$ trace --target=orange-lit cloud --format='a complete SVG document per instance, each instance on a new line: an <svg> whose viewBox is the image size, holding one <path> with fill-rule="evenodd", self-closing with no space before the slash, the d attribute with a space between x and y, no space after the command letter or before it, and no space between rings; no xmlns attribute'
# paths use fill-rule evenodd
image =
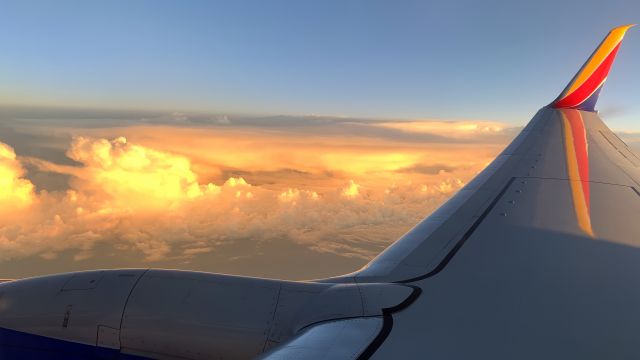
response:
<svg viewBox="0 0 640 360"><path fill-rule="evenodd" d="M274 129L204 128L161 126L134 126L126 128L83 129L82 135L117 137L126 132L126 138L131 142L155 149L181 155L191 160L193 170L208 182L222 182L228 173L254 173L280 172L284 170L294 170L300 173L319 174L329 172L334 176L341 176L343 181L363 176L388 179L389 173L398 176L429 166L439 165L445 170L449 168L463 168L476 169L487 164L505 143L492 143L488 144L441 142L411 142L390 138L373 138L356 134L334 134L328 135L311 133L303 135ZM318 185L333 187L338 184L324 182ZM72 130L75 135L79 130ZM467 156L473 151L473 156Z"/></svg>
<svg viewBox="0 0 640 360"><path fill-rule="evenodd" d="M467 138L478 135L499 133L506 128L505 124L496 122L484 121L449 121L427 120L418 120L414 121L404 121L386 122L378 123L377 126L409 132L424 133L434 133L455 138Z"/></svg>
<svg viewBox="0 0 640 360"><path fill-rule="evenodd" d="M42 157L21 157L5 144L0 143L0 165L1 179L11 185L0 187L0 205L21 204L24 212L11 218L0 218L0 262L37 255L44 261L55 260L63 251L72 251L74 261L100 258L100 247L106 244L121 252L140 254L142 262L169 261L175 268L194 258L217 252L223 246L285 241L317 253L332 254L361 264L376 254L454 193L491 160L504 144L497 142L422 141L378 134L347 134L337 131L232 126L233 119L226 119L214 127L153 125L104 128L64 128L72 137L64 152L69 163L46 160ZM50 174L69 177L65 190L46 191L46 182L30 182L24 168L30 168L29 174ZM446 133L472 131L467 128L455 130L434 125L432 131ZM189 121L180 114L180 122ZM374 124L360 126L381 127Z"/></svg>
<svg viewBox="0 0 640 360"><path fill-rule="evenodd" d="M34 188L32 183L28 180L23 178L24 174L24 170L17 158L13 148L0 142L0 214L24 208L28 206L32 203L34 194L33 192Z"/></svg>
<svg viewBox="0 0 640 360"><path fill-rule="evenodd" d="M218 192L217 186L210 184L200 185L197 181L197 175L193 172L188 158L128 143L126 137L119 137L111 140L75 137L67 154L70 158L84 165L81 172L75 172L83 178L75 185L80 189L94 193L103 193L107 200L120 207L131 209L154 209L179 206L182 201L199 197L208 192Z"/></svg>
<svg viewBox="0 0 640 360"><path fill-rule="evenodd" d="M354 198L359 195L360 191L359 192L360 187L361 186L353 181L354 180L349 180L349 184L344 188L343 189L341 193L342 195L348 198Z"/></svg>

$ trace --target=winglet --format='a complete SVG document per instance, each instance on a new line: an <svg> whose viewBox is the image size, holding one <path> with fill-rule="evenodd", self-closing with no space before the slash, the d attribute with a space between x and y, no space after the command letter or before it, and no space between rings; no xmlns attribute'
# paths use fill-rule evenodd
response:
<svg viewBox="0 0 640 360"><path fill-rule="evenodd" d="M606 37L559 96L550 105L550 107L557 108L568 108L589 111L595 111L594 109L601 89L608 75L626 31L636 24L619 26L611 30Z"/></svg>

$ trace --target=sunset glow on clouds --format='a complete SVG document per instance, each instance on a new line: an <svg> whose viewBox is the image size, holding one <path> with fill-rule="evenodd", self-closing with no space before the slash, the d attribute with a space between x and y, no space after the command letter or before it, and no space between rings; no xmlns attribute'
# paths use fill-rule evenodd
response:
<svg viewBox="0 0 640 360"><path fill-rule="evenodd" d="M83 181L76 185L88 193L100 194L115 207L130 209L151 210L162 208L172 208L180 205L183 201L201 196L206 192L215 191L216 187L211 184L202 186L198 184L196 175L191 169L191 165L188 158L128 143L126 137L119 137L111 140L82 137L75 137L67 153L68 157L84 165L83 169L78 173Z"/></svg>
<svg viewBox="0 0 640 360"><path fill-rule="evenodd" d="M5 212L1 210L9 210L9 208L21 209L29 205L32 201L34 186L27 180L22 178L24 171L20 163L16 158L16 155L12 147L0 142L0 204L5 204L0 208L0 212Z"/></svg>
<svg viewBox="0 0 640 360"><path fill-rule="evenodd" d="M159 124L94 128L58 127L56 133L66 134L60 142L65 161L48 159L44 156L20 156L8 144L0 143L0 171L3 184L0 194L0 211L10 214L0 219L0 263L36 256L44 262L56 260L61 253L72 252L72 262L98 261L106 244L115 253L138 254L140 267L170 264L174 267L189 267L189 263L200 257L212 256L226 246L241 246L244 250L227 259L231 262L268 252L272 242L289 243L310 252L348 260L355 270L396 239L459 189L500 151L509 135L501 142L461 142L454 140L404 138L413 128L401 129L401 133L341 133L342 123L317 124L314 119L309 127L232 126L227 123L214 126L194 126ZM47 189L47 179L63 176L67 181L63 189ZM433 127L450 136L459 124L446 127L441 123ZM210 266L212 271L226 271L223 263ZM380 125L357 124L367 131ZM477 124L481 128L495 125ZM441 135L434 130L429 135ZM121 266L115 259L113 266Z"/></svg>
<svg viewBox="0 0 640 360"><path fill-rule="evenodd" d="M410 132L427 133L435 133L456 138L467 138L480 135L494 133L498 133L502 131L506 128L505 124L494 122L462 121L457 121L453 122L449 121L425 120L417 120L415 121L393 122L383 122L376 125L382 127L402 130Z"/></svg>

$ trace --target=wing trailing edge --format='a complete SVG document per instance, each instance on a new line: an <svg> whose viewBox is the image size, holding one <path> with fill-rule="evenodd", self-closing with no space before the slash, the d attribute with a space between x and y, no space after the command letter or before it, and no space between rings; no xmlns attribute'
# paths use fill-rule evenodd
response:
<svg viewBox="0 0 640 360"><path fill-rule="evenodd" d="M625 34L635 24L630 24L617 27L611 30L605 38L558 97L549 106L553 108L567 108L588 111L595 111L595 107L598 97L610 70Z"/></svg>

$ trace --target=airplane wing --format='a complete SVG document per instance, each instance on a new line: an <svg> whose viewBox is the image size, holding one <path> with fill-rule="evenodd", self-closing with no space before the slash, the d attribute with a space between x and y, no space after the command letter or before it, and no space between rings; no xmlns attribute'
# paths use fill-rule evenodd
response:
<svg viewBox="0 0 640 360"><path fill-rule="evenodd" d="M599 216L601 206L610 206L611 196L601 197L600 192L610 192L611 188L601 188L606 184L630 187L638 186L640 159L600 119L594 110L594 106L625 33L630 26L622 26L611 31L559 97L549 105L542 108L506 149L484 170L447 202L358 272L347 276L354 276L360 281L393 281L409 282L433 276L442 270L480 226L486 223L490 214L501 216L504 226L512 225L525 206L539 216L517 220L525 220L522 232L528 232L533 228L585 235L590 238L606 239L619 243L633 244L633 232L620 230L613 236L597 226L612 229L612 218ZM554 199L553 207L545 208L544 198ZM522 202L528 196L537 201ZM499 233L501 226L492 225ZM500 200L504 195L507 205Z"/></svg>
<svg viewBox="0 0 640 360"><path fill-rule="evenodd" d="M412 304L390 315L383 334L369 346L359 359L424 358L450 359L487 358L539 359L544 358L640 359L640 288L637 277L640 272L640 158L606 126L593 108L625 33L631 26L622 26L612 30L557 99L539 111L516 139L479 175L439 209L420 223L360 271L332 280L348 282L395 282L419 287L423 292Z"/></svg>

